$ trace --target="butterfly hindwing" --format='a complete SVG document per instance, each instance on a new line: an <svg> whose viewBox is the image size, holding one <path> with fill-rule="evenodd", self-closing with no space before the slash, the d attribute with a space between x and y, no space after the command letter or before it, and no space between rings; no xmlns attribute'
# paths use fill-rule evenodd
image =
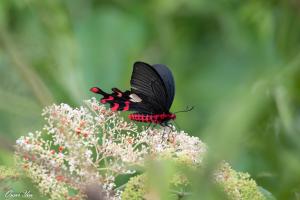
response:
<svg viewBox="0 0 300 200"><path fill-rule="evenodd" d="M131 91L127 91L123 92L116 88L112 88L113 93L109 94L96 87L89 89L93 92L103 95L103 98L99 101L104 104L110 104L111 110L116 111L135 111L139 113L150 114L155 114L168 113L173 101L175 92L175 86L172 74L170 70L164 65L158 64L152 66L146 63L142 62L135 62L133 68L133 70L130 83L131 83Z"/></svg>

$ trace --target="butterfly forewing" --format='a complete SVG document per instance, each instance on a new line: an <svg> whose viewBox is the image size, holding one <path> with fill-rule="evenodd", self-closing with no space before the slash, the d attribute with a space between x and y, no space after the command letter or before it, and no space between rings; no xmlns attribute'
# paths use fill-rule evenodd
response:
<svg viewBox="0 0 300 200"><path fill-rule="evenodd" d="M145 63L141 62L135 62L131 79L131 88L132 86L131 92L139 96L142 100L142 102L135 105L137 111L142 112L146 111L149 113L168 113L174 97L174 84L173 77L170 71L166 67L161 65L157 65L154 67ZM169 93L167 92L169 87L171 89ZM170 81L167 80L171 77ZM167 78L165 81L164 78Z"/></svg>

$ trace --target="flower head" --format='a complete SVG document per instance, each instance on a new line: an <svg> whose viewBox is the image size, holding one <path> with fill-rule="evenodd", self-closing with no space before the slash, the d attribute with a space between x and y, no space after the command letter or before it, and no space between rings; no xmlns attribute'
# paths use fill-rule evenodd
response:
<svg viewBox="0 0 300 200"><path fill-rule="evenodd" d="M135 173L134 166L144 166L147 158L156 159L167 156L173 159L179 160L183 158L189 162L197 164L202 162L203 156L206 151L206 145L201 142L198 138L189 136L183 131L177 132L174 128L166 127L155 129L150 128L139 131L137 126L133 123L125 121L117 112L113 112L100 105L96 99L93 98L84 102L86 105L79 108L73 108L66 104L53 105L44 109L42 114L46 121L42 131L38 131L19 138L16 143L16 153L21 164L27 172L30 177L38 184L40 189L44 194L48 194L53 199L63 199L69 196L70 187L78 192L70 198L86 198L86 186L96 183L102 187L107 198L112 199L120 199L121 190L116 189L115 179L118 175L131 174Z"/></svg>

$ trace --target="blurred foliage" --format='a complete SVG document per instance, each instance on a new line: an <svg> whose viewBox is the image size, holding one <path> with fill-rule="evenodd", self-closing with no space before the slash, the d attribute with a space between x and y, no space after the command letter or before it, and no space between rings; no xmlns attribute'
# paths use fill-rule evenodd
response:
<svg viewBox="0 0 300 200"><path fill-rule="evenodd" d="M125 1L67 0L63 1L53 0L1 0L0 5L0 145L0 164L12 166L12 158L13 146L17 137L41 127L40 113L43 106L58 102L63 102L74 105L92 96L88 90L93 85L108 90L112 87L129 88L129 81L133 62L139 60L151 63L165 63L172 69L176 82L176 95L172 111L181 110L187 105L195 105L196 109L191 112L179 115L176 120L181 128L199 137L208 144L210 153L208 171L220 160L225 159L237 170L249 172L259 185L271 192L278 199L299 199L300 193L300 133L300 2L296 0L252 0L248 1L228 0L180 0L176 1L166 0ZM197 184L196 191L201 196L212 194L202 174L194 174Z"/></svg>
<svg viewBox="0 0 300 200"><path fill-rule="evenodd" d="M165 174L159 167L160 176L156 175L159 173L153 173L153 170L150 170L152 174L144 174L136 176L130 179L124 190L122 194L122 199L127 200L152 199L159 199L156 197L163 196L157 194L162 193L166 193L167 197L161 199L172 199L170 200L188 199L193 194L190 190L190 184L188 178L183 173L178 170L173 171L169 169L168 172L172 172L168 178L169 182L167 188L161 185L159 179L164 178ZM247 173L243 173L237 172L232 169L228 163L223 162L214 174L215 183L219 186L223 194L211 194L210 197L215 197L211 199L213 199L248 200L274 200L273 196L262 188L261 187L261 191L257 186L254 180L251 179ZM185 165L184 164L185 168L190 168L192 165ZM201 167L197 169L202 170ZM163 164L161 163L155 163L158 164ZM202 197L199 196L195 198Z"/></svg>

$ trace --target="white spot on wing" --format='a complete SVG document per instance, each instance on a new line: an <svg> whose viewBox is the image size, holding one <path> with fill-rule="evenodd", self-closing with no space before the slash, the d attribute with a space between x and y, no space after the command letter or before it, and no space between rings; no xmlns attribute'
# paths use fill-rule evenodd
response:
<svg viewBox="0 0 300 200"><path fill-rule="evenodd" d="M141 102L142 100L138 95L134 94L130 94L129 97L130 97L130 101L133 102Z"/></svg>

